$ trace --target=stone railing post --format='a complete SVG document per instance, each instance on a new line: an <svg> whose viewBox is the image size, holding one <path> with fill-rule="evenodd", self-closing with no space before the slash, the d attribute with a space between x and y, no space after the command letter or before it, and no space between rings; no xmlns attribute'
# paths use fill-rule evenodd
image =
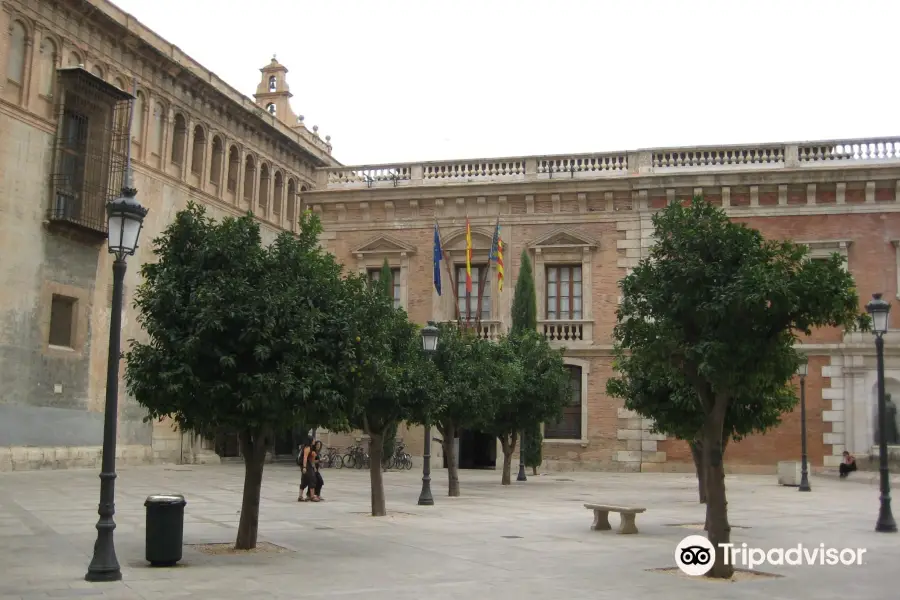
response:
<svg viewBox="0 0 900 600"><path fill-rule="evenodd" d="M797 168L800 166L799 155L799 148L798 144L786 144L784 150L784 162L785 168Z"/></svg>

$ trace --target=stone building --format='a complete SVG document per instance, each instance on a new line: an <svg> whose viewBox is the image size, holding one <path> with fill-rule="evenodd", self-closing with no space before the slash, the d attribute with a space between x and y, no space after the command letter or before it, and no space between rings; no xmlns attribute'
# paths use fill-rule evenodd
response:
<svg viewBox="0 0 900 600"><path fill-rule="evenodd" d="M453 319L453 294L436 295L432 286L432 227L438 221L457 274L463 258L465 217L472 221L475 275L487 279L480 334L491 338L507 331L521 251L529 252L536 270L541 332L566 351L574 399L560 423L545 424L544 464L555 469L660 470L691 468L685 445L648 432L648 424L605 395L605 380L611 376L611 336L619 294L617 283L652 245L651 214L661 206L702 192L733 216L775 238L790 238L809 244L813 259L837 252L846 257L864 303L876 290L897 298L900 267L900 138L642 150L580 155L538 156L345 167L331 157L331 143L292 112L285 68L274 59L263 68L254 100L244 96L107 0L1 0L0 25L8 33L0 47L0 470L95 465L101 448L112 261L105 247L104 201L118 195L126 154L132 158L139 200L150 209L138 253L129 260L125 297L137 285L139 265L149 258L148 243L190 199L207 206L215 217L255 212L268 239L296 222L300 209L318 212L325 226L322 242L351 270L375 271L386 258L394 270L394 299L417 322ZM874 443L874 346L870 336L823 329L803 342L811 361L808 382L810 456L815 467L833 467L844 449L867 456ZM237 453L227 434L216 440L186 439L168 422L144 424L142 410L122 390L118 446L122 461L205 461ZM799 418L795 411L778 430L737 443L726 454L730 468L773 470L776 461L799 456ZM462 432L459 444L461 466L491 467L498 453L495 441L477 432ZM506 280L502 294L487 258L493 226L499 216L506 245ZM900 335L887 335L888 392L900 393ZM422 429L400 429L409 451L421 455ZM130 305L124 313L124 339L141 335ZM361 437L319 432L325 443L345 447ZM288 430L276 442L276 453L290 454L295 441Z"/></svg>
<svg viewBox="0 0 900 600"><path fill-rule="evenodd" d="M138 252L129 260L125 293L127 298L138 282L140 264L149 258L149 243L188 201L203 203L216 218L253 211L259 217L266 240L295 223L302 206L301 194L315 185L316 168L340 165L331 156L331 145L290 112L286 70L274 58L262 70L256 100L248 98L106 0L4 0L0 12L0 30L8 32L0 42L0 425L0 470L96 464L101 444L111 286L111 258L106 249L105 201L120 194L126 154L130 151L139 201L149 210ZM169 423L144 424L142 410L122 389L118 449L123 461L216 461L212 443L183 438ZM124 314L123 339L141 335L129 305ZM286 431L278 449L290 455L292 440Z"/></svg>
<svg viewBox="0 0 900 600"><path fill-rule="evenodd" d="M875 291L897 299L900 269L900 138L686 148L665 148L592 154L475 159L401 164L330 167L318 168L316 188L303 198L309 208L320 214L330 238L326 244L349 268L367 272L388 260L395 272L395 298L417 322L454 320L453 294L436 295L432 283L433 223L438 222L456 272L465 264L465 216L472 224L473 271L487 280L480 335L492 337L507 331L521 252L528 251L535 269L540 331L564 350L572 378L573 400L560 423L545 424L543 452L548 469L663 470L692 469L687 445L649 432L650 423L635 416L605 394L605 382L611 375L611 338L619 296L618 282L653 245L651 215L666 204L702 194L724 208L730 216L774 238L789 238L809 245L812 260L840 252L856 279L863 306ZM809 457L815 468L835 467L844 448L863 457L873 451L876 376L873 335L821 329L803 341L803 351L809 355L808 398ZM730 446L725 459L731 469L772 471L778 461L800 459L799 408L776 430ZM490 467L498 454L495 442L470 431L460 438L460 463ZM498 217L506 246L504 291L498 292L495 266L487 261L493 227ZM888 391L900 392L900 336L891 331L886 338Z"/></svg>

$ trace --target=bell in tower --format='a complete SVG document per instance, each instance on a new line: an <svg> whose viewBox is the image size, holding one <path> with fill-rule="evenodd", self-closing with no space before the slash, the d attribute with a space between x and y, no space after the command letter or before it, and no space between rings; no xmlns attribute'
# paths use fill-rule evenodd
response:
<svg viewBox="0 0 900 600"><path fill-rule="evenodd" d="M258 105L290 127L295 127L298 121L290 105L290 99L292 95L286 80L288 69L279 63L274 55L269 64L260 69L262 76L254 97Z"/></svg>

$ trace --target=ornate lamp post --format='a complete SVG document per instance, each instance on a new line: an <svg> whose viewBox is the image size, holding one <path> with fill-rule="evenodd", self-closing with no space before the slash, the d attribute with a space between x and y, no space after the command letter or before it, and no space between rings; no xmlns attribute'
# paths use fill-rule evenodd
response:
<svg viewBox="0 0 900 600"><path fill-rule="evenodd" d="M116 256L113 265L113 290L111 311L102 455L100 500L98 512L100 517L96 526L98 532L92 559L84 580L92 582L119 581L122 577L114 546L113 533L116 526L113 517L115 511L114 506L115 466L120 348L124 277L126 270L126 257L134 254L147 210L135 198L137 191L133 186L130 163L126 169L126 178L121 197L107 204L108 224L108 251Z"/></svg>
<svg viewBox="0 0 900 600"><path fill-rule="evenodd" d="M807 441L806 408L806 404L805 379L808 373L808 357L804 356L796 371L800 378L801 427L801 450L802 454L801 463L801 480L798 490L802 492L809 492L811 489L808 478Z"/></svg>
<svg viewBox="0 0 900 600"><path fill-rule="evenodd" d="M422 487L418 501L418 505L429 506L435 505L431 489L430 465L431 453L431 423L425 425L423 460L423 468ZM439 335L439 331L434 321L429 321L427 326L422 329L421 334L424 353L432 358L437 349Z"/></svg>
<svg viewBox="0 0 900 600"><path fill-rule="evenodd" d="M872 300L867 304L866 309L872 320L872 329L875 336L877 360L878 417L879 421L880 477L880 509L876 527L876 532L897 532L897 527L891 509L890 487L887 448L887 428L884 374L884 343L883 336L888 331L890 304L882 299L882 293L875 293Z"/></svg>

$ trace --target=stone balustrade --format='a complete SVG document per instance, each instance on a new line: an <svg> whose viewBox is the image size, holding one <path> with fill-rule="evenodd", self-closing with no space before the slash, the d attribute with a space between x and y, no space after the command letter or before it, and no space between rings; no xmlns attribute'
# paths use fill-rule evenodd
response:
<svg viewBox="0 0 900 600"><path fill-rule="evenodd" d="M604 153L475 159L471 160L317 168L317 190L393 187L404 186L431 186L544 180L565 178L576 179L594 179L686 173L710 173L746 170L788 170L884 164L900 165L900 136L885 138L723 146L666 148Z"/></svg>
<svg viewBox="0 0 900 600"><path fill-rule="evenodd" d="M473 319L467 326L463 321L463 327L472 330L479 339L496 340L506 333L505 326L498 320L483 320L477 324ZM448 320L444 322L451 325L458 323L454 320Z"/></svg>
<svg viewBox="0 0 900 600"><path fill-rule="evenodd" d="M581 342L590 342L592 338L590 329L593 322L582 320L542 320L538 322L538 329L549 342L564 342L568 343Z"/></svg>

